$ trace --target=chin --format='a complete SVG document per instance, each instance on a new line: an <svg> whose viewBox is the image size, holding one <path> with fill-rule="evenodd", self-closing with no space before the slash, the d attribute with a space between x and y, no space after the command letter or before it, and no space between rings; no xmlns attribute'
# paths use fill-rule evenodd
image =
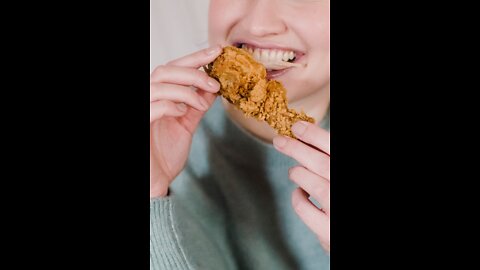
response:
<svg viewBox="0 0 480 270"><path fill-rule="evenodd" d="M289 103L295 103L300 100L302 99L302 97L298 92L293 90L291 91L287 90L287 99Z"/></svg>
<svg viewBox="0 0 480 270"><path fill-rule="evenodd" d="M282 83L286 90L287 98L288 100L294 102L301 98L303 96L301 92L305 92L305 89L303 89L300 87L297 86L300 85L296 82L294 83L287 80L278 80Z"/></svg>

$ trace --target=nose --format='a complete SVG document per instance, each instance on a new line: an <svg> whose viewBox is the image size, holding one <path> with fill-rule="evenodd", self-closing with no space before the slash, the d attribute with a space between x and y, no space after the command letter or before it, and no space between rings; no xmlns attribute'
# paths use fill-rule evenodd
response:
<svg viewBox="0 0 480 270"><path fill-rule="evenodd" d="M246 28L253 36L262 37L276 35L284 33L287 29L287 27L278 11L277 7L278 3L274 0L254 0L251 8L244 19L244 23Z"/></svg>

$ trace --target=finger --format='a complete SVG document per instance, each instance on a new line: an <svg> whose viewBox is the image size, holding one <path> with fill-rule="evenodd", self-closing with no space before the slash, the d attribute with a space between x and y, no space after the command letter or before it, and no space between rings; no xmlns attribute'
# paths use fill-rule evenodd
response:
<svg viewBox="0 0 480 270"><path fill-rule="evenodd" d="M318 237L321 242L329 245L330 241L330 221L329 217L317 208L308 198L308 194L300 188L296 188L292 194L292 205L295 211L300 218Z"/></svg>
<svg viewBox="0 0 480 270"><path fill-rule="evenodd" d="M151 83L164 83L177 84L187 86L193 86L209 92L215 93L219 91L220 85L216 80L208 76L205 72L198 70L190 68L174 66L158 66L152 74L151 79Z"/></svg>
<svg viewBox="0 0 480 270"><path fill-rule="evenodd" d="M209 48L202 50L172 61L166 64L172 66L177 66L188 67L197 69L204 65L208 64L215 60L215 58L219 56L222 51L221 46L216 45Z"/></svg>
<svg viewBox="0 0 480 270"><path fill-rule="evenodd" d="M296 137L306 143L310 144L329 155L330 155L330 133L327 131L311 123L303 121L297 121L292 127L292 131Z"/></svg>
<svg viewBox="0 0 480 270"><path fill-rule="evenodd" d="M175 103L171 101L167 100L162 100L156 102L150 103L150 123L152 123L156 120L160 119L164 116L171 116L178 117L184 115L187 111L187 107L185 104L181 103Z"/></svg>
<svg viewBox="0 0 480 270"><path fill-rule="evenodd" d="M178 85L161 83L154 83L150 85L150 102L162 100L171 100L177 102L182 102L188 105L193 107L198 110L205 111L208 109L209 105L207 101L197 93L195 89L191 87L182 86Z"/></svg>
<svg viewBox="0 0 480 270"><path fill-rule="evenodd" d="M326 154L303 143L297 140L288 137L282 136L278 136L273 139L274 147L279 151L293 158L308 169L313 172L329 180L330 180L330 157Z"/></svg>
<svg viewBox="0 0 480 270"><path fill-rule="evenodd" d="M198 124L206 112L207 111L191 110L190 110L188 114L187 114L181 119L180 120L189 131L193 134ZM208 104L208 108L210 108L218 96L215 94L203 91L198 91L197 94L206 100Z"/></svg>
<svg viewBox="0 0 480 270"><path fill-rule="evenodd" d="M330 255L330 238L329 236L326 236L322 237L318 237L319 241L321 245L328 255Z"/></svg>
<svg viewBox="0 0 480 270"><path fill-rule="evenodd" d="M304 167L300 166L296 166L289 169L289 178L294 182L318 202L324 210L328 216L330 212L330 182L326 179L310 171Z"/></svg>

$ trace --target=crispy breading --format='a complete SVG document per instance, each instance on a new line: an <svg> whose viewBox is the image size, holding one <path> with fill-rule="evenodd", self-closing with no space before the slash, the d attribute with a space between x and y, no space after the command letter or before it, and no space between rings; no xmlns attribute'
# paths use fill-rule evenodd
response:
<svg viewBox="0 0 480 270"><path fill-rule="evenodd" d="M218 94L221 95L228 101L244 112L245 116L252 117L266 122L275 129L278 134L284 135L295 138L291 130L291 126L296 122L301 120L314 123L314 119L308 116L303 112L298 113L293 109L288 108L288 104L286 96L286 90L281 83L275 80L268 80L266 70L264 66L256 61L249 53L241 49L232 46L223 47L223 53L215 59L215 61L204 68L208 75L220 82L221 87Z"/></svg>

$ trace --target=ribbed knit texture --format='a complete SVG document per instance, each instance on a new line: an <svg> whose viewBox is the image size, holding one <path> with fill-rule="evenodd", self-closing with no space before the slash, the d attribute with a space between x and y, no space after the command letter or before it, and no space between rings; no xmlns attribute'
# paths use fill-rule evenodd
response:
<svg viewBox="0 0 480 270"><path fill-rule="evenodd" d="M259 140L234 123L227 117L219 98L204 117L193 138L190 154L185 168L170 186L169 197L151 200L151 269L196 269L201 270L260 269L289 270L293 269L306 270L329 270L330 258L321 247L317 238L298 217L291 206L291 195L296 186L288 177L288 169L298 164L294 160L280 153L271 145ZM329 131L328 115L319 125Z"/></svg>
<svg viewBox="0 0 480 270"><path fill-rule="evenodd" d="M170 198L160 198L156 199L152 199L150 209L150 250L151 256L150 269L177 269L181 270L186 269L190 269L187 260L178 240L173 218L173 208Z"/></svg>

